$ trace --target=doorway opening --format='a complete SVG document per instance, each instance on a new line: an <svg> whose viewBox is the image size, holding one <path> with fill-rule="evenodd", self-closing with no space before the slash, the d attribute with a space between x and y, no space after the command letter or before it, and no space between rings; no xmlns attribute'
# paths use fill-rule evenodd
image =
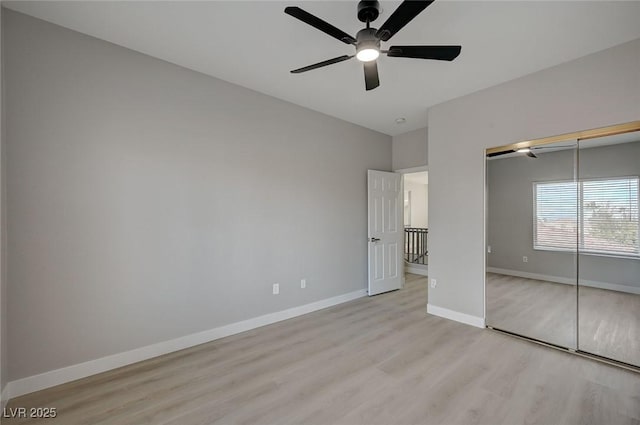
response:
<svg viewBox="0 0 640 425"><path fill-rule="evenodd" d="M427 276L428 270L428 170L421 171L403 172L404 199L403 213L404 235L404 250L405 272Z"/></svg>

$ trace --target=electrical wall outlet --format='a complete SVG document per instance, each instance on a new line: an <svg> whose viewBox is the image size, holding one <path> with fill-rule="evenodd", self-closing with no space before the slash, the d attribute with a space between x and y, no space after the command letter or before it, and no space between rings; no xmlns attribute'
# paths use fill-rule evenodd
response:
<svg viewBox="0 0 640 425"><path fill-rule="evenodd" d="M274 295L278 295L280 291L279 285L280 284L277 283L273 284L273 293Z"/></svg>
<svg viewBox="0 0 640 425"><path fill-rule="evenodd" d="M431 288L436 288L437 284L437 280L435 279L431 279L430 284Z"/></svg>
<svg viewBox="0 0 640 425"><path fill-rule="evenodd" d="M303 289L306 288L306 279L301 279L300 283L300 287Z"/></svg>
<svg viewBox="0 0 640 425"><path fill-rule="evenodd" d="M522 260L524 263L528 263L528 258L527 256L523 256L522 259Z"/></svg>

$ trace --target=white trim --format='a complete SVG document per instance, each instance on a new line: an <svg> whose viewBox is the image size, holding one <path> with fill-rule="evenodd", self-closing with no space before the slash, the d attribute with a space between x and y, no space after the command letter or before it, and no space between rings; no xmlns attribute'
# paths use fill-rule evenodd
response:
<svg viewBox="0 0 640 425"><path fill-rule="evenodd" d="M601 282L585 280L580 279L579 284L583 286L614 291L640 295L640 286L636 287L627 285L615 284L605 282Z"/></svg>
<svg viewBox="0 0 640 425"><path fill-rule="evenodd" d="M576 278L568 278L514 270L491 267L487 267L487 272L539 280L571 285L576 285ZM633 286L586 280L580 279L579 284L583 286L628 293L640 295L640 286L635 287Z"/></svg>
<svg viewBox="0 0 640 425"><path fill-rule="evenodd" d="M428 171L428 165L422 165L424 166L420 166L408 168L394 170L395 173L399 173L403 174L419 172Z"/></svg>
<svg viewBox="0 0 640 425"><path fill-rule="evenodd" d="M470 315L445 308L436 306L431 304L427 304L427 313L437 316L452 320L476 327L481 328L485 328L485 318Z"/></svg>
<svg viewBox="0 0 640 425"><path fill-rule="evenodd" d="M487 317L486 277L486 270L488 259L488 222L487 218L488 202L488 160L486 156L486 148L483 155L482 167L483 165L483 202L482 221L484 225L482 230L483 250L483 269L482 273L483 281L482 289L483 293L482 299L483 305L483 309L482 313L483 317Z"/></svg>
<svg viewBox="0 0 640 425"><path fill-rule="evenodd" d="M3 409L5 408L9 400L9 384L6 384L5 386L0 393L0 408Z"/></svg>
<svg viewBox="0 0 640 425"><path fill-rule="evenodd" d="M423 267L419 267L414 265L405 265L405 272L424 276L428 276L428 267L429 266L425 265Z"/></svg>
<svg viewBox="0 0 640 425"><path fill-rule="evenodd" d="M537 280L550 281L548 282L567 284L571 285L575 285L576 283L575 279L554 276L535 273L526 272L522 271L498 268L494 267L487 267L486 271L490 273L494 273Z"/></svg>
<svg viewBox="0 0 640 425"><path fill-rule="evenodd" d="M150 345L125 352L115 354L16 380L7 383L7 397L12 398L86 377L190 347L205 343L267 325L306 314L366 296L366 289L356 291L308 304L234 323L205 331Z"/></svg>

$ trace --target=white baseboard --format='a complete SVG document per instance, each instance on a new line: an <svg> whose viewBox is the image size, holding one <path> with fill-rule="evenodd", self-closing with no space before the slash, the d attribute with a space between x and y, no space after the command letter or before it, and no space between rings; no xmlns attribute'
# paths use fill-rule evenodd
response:
<svg viewBox="0 0 640 425"><path fill-rule="evenodd" d="M575 285L576 283L575 279L554 276L535 273L526 272L522 271L498 268L492 267L487 267L486 271L488 272L531 279L548 281L550 282L566 284Z"/></svg>
<svg viewBox="0 0 640 425"><path fill-rule="evenodd" d="M5 390L7 397L2 397L3 401L26 394L69 382L138 362L205 343L267 325L347 302L367 295L367 291L363 289L331 298L238 322L201 332L112 355L16 380L8 383Z"/></svg>
<svg viewBox="0 0 640 425"><path fill-rule="evenodd" d="M430 314L452 320L476 327L485 328L485 319L481 317L473 316L430 304L427 304L427 312Z"/></svg>
<svg viewBox="0 0 640 425"><path fill-rule="evenodd" d="M419 267L415 266L406 265L405 268L405 272L424 276L428 276L428 266Z"/></svg>
<svg viewBox="0 0 640 425"><path fill-rule="evenodd" d="M576 280L574 279L521 271L491 267L487 267L487 272L532 279L572 285L576 285ZM580 279L580 285L590 287L640 295L640 286L635 287L626 285L614 284L606 282L602 282Z"/></svg>

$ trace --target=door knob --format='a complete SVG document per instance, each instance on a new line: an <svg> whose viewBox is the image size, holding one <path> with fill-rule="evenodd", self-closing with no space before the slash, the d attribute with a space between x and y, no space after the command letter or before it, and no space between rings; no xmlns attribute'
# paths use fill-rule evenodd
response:
<svg viewBox="0 0 640 425"><path fill-rule="evenodd" d="M379 240L381 239L377 238L372 237L371 239L370 237L370 242L376 242L381 241Z"/></svg>

